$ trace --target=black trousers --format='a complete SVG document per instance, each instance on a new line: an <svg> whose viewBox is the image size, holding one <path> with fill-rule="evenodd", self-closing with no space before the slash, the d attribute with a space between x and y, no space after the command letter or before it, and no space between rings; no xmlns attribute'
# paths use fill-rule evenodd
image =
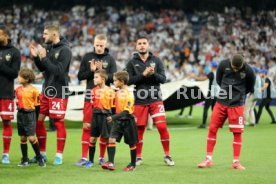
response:
<svg viewBox="0 0 276 184"><path fill-rule="evenodd" d="M193 105L189 106L190 108L189 112L189 116L192 116L193 109ZM179 114L179 115L183 115L184 111L185 108L182 108Z"/></svg>
<svg viewBox="0 0 276 184"><path fill-rule="evenodd" d="M270 108L270 104L272 100L273 99L267 98L264 99L263 98L259 106L258 112L256 118L256 124L258 124L262 113L263 108L265 107L265 108L269 114L272 120L272 122L276 123L274 122L276 122L275 119L275 118Z"/></svg>
<svg viewBox="0 0 276 184"><path fill-rule="evenodd" d="M205 102L204 106L203 115L202 124L206 124L206 122L208 115L208 111L211 106L212 109L212 111L216 102L216 99L208 98L210 99L206 99Z"/></svg>

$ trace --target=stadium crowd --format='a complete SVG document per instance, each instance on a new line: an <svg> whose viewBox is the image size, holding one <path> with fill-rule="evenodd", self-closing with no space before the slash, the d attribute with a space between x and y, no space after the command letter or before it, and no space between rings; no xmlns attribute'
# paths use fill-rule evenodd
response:
<svg viewBox="0 0 276 184"><path fill-rule="evenodd" d="M110 53L116 60L119 70L124 68L134 51L134 38L137 33L143 31L148 33L151 40L151 51L162 59L166 67L167 81L172 81L184 78L188 73L193 72L198 73L197 65L206 65L204 72L208 74L210 61L214 60L219 61L229 57L231 52L241 52L245 57L248 63L262 69L268 69L268 74L276 85L276 34L275 30L276 20L276 11L271 11L252 13L249 9L243 12L235 8L225 8L223 13L207 12L206 11L190 13L186 13L181 10L169 10L149 11L142 8L137 8L127 7L119 9L111 7L100 8L80 6L72 7L71 11L59 10L52 10L50 11L35 9L31 5L15 6L12 9L2 9L0 15L0 22L4 23L10 28L12 41L15 46L20 49L22 56L22 65L35 69L33 62L30 58L30 52L28 46L30 42L34 41L42 43L42 34L44 25L49 21L60 21L62 34L69 40L73 55L73 59L71 63L70 70L71 85L79 85L80 83L77 78L77 74L80 66L80 62L85 53L93 50L93 39L95 34L104 33L109 37L109 49Z"/></svg>
<svg viewBox="0 0 276 184"><path fill-rule="evenodd" d="M3 150L2 164L10 164L9 152L12 135L13 103L14 80L19 70L18 82L22 85L16 88L17 105L18 109L17 118L18 133L21 137L20 146L23 160L17 166L24 167L37 162L43 168L47 160L46 151L47 132L45 126L45 117L52 119L57 131L57 147L54 165L61 165L67 135L64 121L69 95L67 75L69 75L71 85L86 85L89 92L85 94L83 113L82 142L82 157L75 165L88 168L94 165L97 138L101 137L99 143L100 150L99 163L103 169L115 170L114 162L116 142L124 136L125 143L129 145L130 151L131 163L126 166L125 171L134 171L136 166L142 164L143 137L150 115L160 135L160 140L164 153L164 162L169 166L175 165L170 153L170 135L168 130L164 103L160 94L160 84L185 78L200 81L209 79L208 93L204 101L203 121L199 128L206 128L208 109L212 108L213 112L211 116L206 149L206 157L197 167L204 168L213 166L212 155L216 142L218 130L228 118L229 129L233 134L233 169L246 170L239 162L244 124L254 126L259 123L263 107L267 110L272 120L271 124L276 124L274 115L269 107L276 94L273 82L276 82L276 36L275 32L276 10L272 11L252 13L249 8L242 11L235 8L225 8L223 13L205 11L188 13L181 10L163 9L152 11L141 8L126 7L119 9L112 7L97 7L73 6L70 11L62 10L53 10L49 11L36 9L30 5L16 6L12 9L0 10L0 46L2 86L10 90L2 90L0 114L3 121ZM36 78L44 82L41 95L31 84ZM27 149L27 138L31 143L36 156L29 160ZM114 96L114 91L105 83L112 82L118 90ZM127 84L135 85L134 96L128 89ZM257 112L253 111L258 100L262 101ZM108 163L104 159L105 148L108 154ZM109 53L105 48L109 39ZM246 113L244 113L245 95L246 97ZM219 96L226 91L226 98ZM112 113L114 105L117 112ZM192 107L188 115L192 115ZM8 40L11 39L15 47ZM149 46L153 54L149 53ZM90 53L94 47L94 52ZM183 108L179 115L183 113Z"/></svg>

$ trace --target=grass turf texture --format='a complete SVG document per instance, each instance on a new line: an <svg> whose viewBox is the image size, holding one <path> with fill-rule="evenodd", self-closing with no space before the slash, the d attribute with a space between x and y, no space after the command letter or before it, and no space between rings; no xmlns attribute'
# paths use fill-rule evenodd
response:
<svg viewBox="0 0 276 184"><path fill-rule="evenodd" d="M232 143L233 137L227 127L219 130L213 158L215 166L207 169L198 169L197 164L204 158L206 146L206 138L208 129L197 129L196 127L201 123L202 113L202 107L194 107L193 119L179 119L174 116L180 111L167 112L167 119L170 131L171 141L171 153L176 165L173 167L167 167L163 161L163 151L159 139L159 135L156 129L145 132L143 154L144 161L143 165L137 167L136 171L128 173L121 170L129 163L129 147L123 143L118 144L115 161L117 169L113 172L104 170L99 167L97 160L99 148L97 148L94 168L86 169L74 165L81 155L81 122L74 122L66 121L67 131L67 139L62 166L53 166L53 162L56 148L56 132L48 132L47 149L48 160L46 168L41 168L34 164L26 168L20 168L16 165L19 163L21 156L19 140L16 129L13 130L13 136L10 154L11 165L6 165L0 164L0 183L32 184L55 183L61 184L88 183L158 183L234 183L238 182L247 183L276 183L275 169L276 161L275 157L276 151L275 143L276 139L275 135L276 125L270 125L271 120L265 110L258 127L247 127L243 136L243 144L241 156L241 163L246 167L246 171L239 171L231 169L232 155ZM28 142L29 157L34 156L31 146ZM276 112L276 107L273 107L271 111ZM189 111L185 108L185 114ZM2 153L2 145L0 150Z"/></svg>

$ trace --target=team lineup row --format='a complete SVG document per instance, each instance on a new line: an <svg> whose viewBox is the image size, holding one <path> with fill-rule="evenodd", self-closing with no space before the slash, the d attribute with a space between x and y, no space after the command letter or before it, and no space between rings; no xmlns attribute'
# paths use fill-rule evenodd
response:
<svg viewBox="0 0 276 184"><path fill-rule="evenodd" d="M174 162L170 154L170 136L167 128L165 111L163 102L159 95L160 84L165 82L166 78L163 64L161 60L149 51L149 44L147 36L143 34L137 36L136 43L136 52L126 66L126 72L116 72L116 64L114 59L109 55L106 47L107 39L105 35L100 34L94 38L94 51L87 54L83 57L78 75L79 80L86 80L88 91L99 89L101 98L95 98L92 94L91 98L86 94L83 113L82 155L77 165L84 165L87 169L94 164L94 157L96 141L100 137L100 161L104 169L114 170L115 142L120 140L123 135L126 143L130 145L131 161L124 170L132 171L143 162L142 155L143 138L149 113L153 120L159 133L164 153L164 160L167 165L173 166ZM66 130L64 124L64 118L67 106L68 96L64 98L62 87L68 85L68 71L72 55L67 42L61 35L57 23L45 26L43 36L46 47L34 43L29 46L31 55L36 66L43 74L45 80L40 96L30 85L33 80L32 73L26 69L19 72L20 87L15 90L18 101L18 129L21 140L22 160L19 166L25 166L32 162L38 162L40 166L45 166L46 157L46 142L47 134L44 123L46 115L52 118L57 129L57 150L54 165L61 165L66 138ZM217 100L212 114L207 142L207 154L205 160L198 165L199 169L213 166L212 153L215 145L218 128L222 127L228 116L229 122L229 127L234 136L233 148L234 152L233 169L245 170L239 161L242 140L244 101L241 97L254 92L255 75L250 66L247 65L241 55L235 54L232 58L221 62L218 67L215 79L221 89L227 91L230 85L233 87L233 99ZM4 151L2 159L2 163L9 163L9 150L12 131L10 122L13 118L13 109L10 105L13 99L14 84L13 80L17 77L20 66L20 53L9 41L8 31L3 25L0 29L0 43L1 47L0 70L1 87L0 96L0 111L3 122L3 131ZM135 84L136 92L140 89L147 90L154 88L156 93L141 100L134 91L134 97L127 91L127 85ZM105 95L110 83L114 83L118 90L115 95L115 103L116 111L112 114L111 109L114 105L114 101L106 100ZM31 143L37 155L29 161L27 153L27 137ZM56 97L43 95L48 86L54 87L57 92ZM40 105L39 116L35 117L35 107L39 100ZM108 151L108 162L103 161L106 146ZM86 158L89 151L89 159ZM34 136L36 133L37 141Z"/></svg>

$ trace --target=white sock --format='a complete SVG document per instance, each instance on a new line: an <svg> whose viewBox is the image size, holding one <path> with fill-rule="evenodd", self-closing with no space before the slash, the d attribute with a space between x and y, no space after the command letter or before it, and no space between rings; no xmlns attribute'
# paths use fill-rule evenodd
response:
<svg viewBox="0 0 276 184"><path fill-rule="evenodd" d="M3 157L5 155L9 157L9 154L7 153L3 153Z"/></svg>
<svg viewBox="0 0 276 184"><path fill-rule="evenodd" d="M233 163L238 162L239 162L239 160L235 160L234 158Z"/></svg>
<svg viewBox="0 0 276 184"><path fill-rule="evenodd" d="M56 157L58 157L62 159L62 155L64 154L61 153L56 153Z"/></svg>
<svg viewBox="0 0 276 184"><path fill-rule="evenodd" d="M212 156L208 155L205 157L209 160L212 160Z"/></svg>
<svg viewBox="0 0 276 184"><path fill-rule="evenodd" d="M46 156L46 152L44 151L43 151L39 153L43 156Z"/></svg>

